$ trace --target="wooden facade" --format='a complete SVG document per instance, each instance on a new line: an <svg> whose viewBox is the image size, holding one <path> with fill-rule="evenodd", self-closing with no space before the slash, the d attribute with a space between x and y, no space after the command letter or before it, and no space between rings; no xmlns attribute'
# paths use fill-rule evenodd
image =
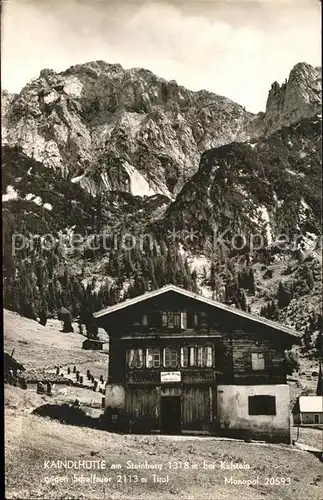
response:
<svg viewBox="0 0 323 500"><path fill-rule="evenodd" d="M161 289L95 313L99 324L105 328L110 337L109 354L109 373L108 384L124 388L124 402L118 401L118 406L135 419L144 419L146 429L178 433L184 431L219 432L221 409L218 405L218 388L229 386L248 386L286 384L287 367L285 361L285 350L300 339L297 334L273 323L250 315L170 285ZM113 406L113 401L107 401L106 405Z"/></svg>

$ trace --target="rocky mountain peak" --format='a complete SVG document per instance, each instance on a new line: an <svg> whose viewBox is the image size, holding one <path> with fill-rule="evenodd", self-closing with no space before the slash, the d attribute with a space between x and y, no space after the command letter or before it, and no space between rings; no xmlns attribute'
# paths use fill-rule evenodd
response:
<svg viewBox="0 0 323 500"><path fill-rule="evenodd" d="M173 198L198 167L200 154L207 149L247 138L246 126L252 116L241 106L224 97L205 91L193 92L181 86L175 80L167 81L144 69L136 68L126 70L119 64L110 64L103 61L76 65L60 73L47 69L23 88L6 109L7 133L6 138L9 146L20 145L25 154L51 168L64 170L65 175L92 189L125 190L135 195L152 195L158 193Z"/></svg>
<svg viewBox="0 0 323 500"><path fill-rule="evenodd" d="M269 134L283 127L295 123L301 119L313 116L321 111L321 93L322 89L321 76L321 67L314 67L306 63L302 62L295 65L291 71L287 80L281 85L275 81L272 85L267 99L266 112L264 119L265 129L265 133Z"/></svg>

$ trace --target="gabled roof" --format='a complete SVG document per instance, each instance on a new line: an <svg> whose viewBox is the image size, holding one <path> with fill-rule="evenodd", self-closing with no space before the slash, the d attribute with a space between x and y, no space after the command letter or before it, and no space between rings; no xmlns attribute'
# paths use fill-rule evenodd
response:
<svg viewBox="0 0 323 500"><path fill-rule="evenodd" d="M296 331L291 328L287 327L263 317L257 316L232 307L220 302L204 297L203 296L171 284L156 290L150 291L138 296L108 307L104 308L92 315L96 318L100 318L116 312L144 301L153 298L171 291L178 293L186 297L193 299L211 306L217 309L225 311L237 316L245 318L252 321L269 327L276 330L298 338L300 338L302 334Z"/></svg>
<svg viewBox="0 0 323 500"><path fill-rule="evenodd" d="M103 340L96 338L86 338L83 342L83 344L87 342L95 343L100 344L104 344L108 342L107 340Z"/></svg>
<svg viewBox="0 0 323 500"><path fill-rule="evenodd" d="M318 413L323 412L323 396L300 396L299 401L300 411L303 412L313 412Z"/></svg>
<svg viewBox="0 0 323 500"><path fill-rule="evenodd" d="M3 357L5 367L8 369L13 367L18 370L25 371L25 369L23 365L17 361L17 360L7 353L3 353L4 359Z"/></svg>

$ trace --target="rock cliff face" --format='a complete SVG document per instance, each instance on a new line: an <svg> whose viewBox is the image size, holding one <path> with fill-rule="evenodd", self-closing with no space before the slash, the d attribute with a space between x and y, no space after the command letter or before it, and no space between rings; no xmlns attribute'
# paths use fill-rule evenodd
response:
<svg viewBox="0 0 323 500"><path fill-rule="evenodd" d="M264 119L264 131L268 134L285 126L287 126L298 121L302 118L310 117L316 114L320 113L321 107L322 78L321 71L321 67L314 67L305 63L299 63L291 71L288 79L281 86L276 82L273 83L269 92Z"/></svg>
<svg viewBox="0 0 323 500"><path fill-rule="evenodd" d="M185 239L201 251L207 251L215 229L219 235L225 232L225 240L229 242L236 233L248 240L250 235L263 234L266 244L271 244L278 235L286 234L292 243L298 234L303 236L297 242L303 242L305 246L316 240L321 228L321 141L322 120L320 116L301 120L296 124L284 128L266 137L255 139L249 143L234 143L207 151L202 155L199 170L184 187L167 211L163 222L168 230L177 230L180 237L193 231L196 237Z"/></svg>
<svg viewBox="0 0 323 500"><path fill-rule="evenodd" d="M200 155L205 149L218 146L237 140L245 140L248 136L247 125L252 116L239 105L225 98L206 91L192 92L172 81L168 82L143 69L124 70L120 65L113 65L99 61L72 67L60 74L44 69L39 77L24 87L20 94L14 97L4 110L7 126L6 141L9 146L20 145L24 153L49 168L60 169L74 182L78 182L94 194L98 189L127 191L135 195L151 195L158 193L173 197L197 169Z"/></svg>

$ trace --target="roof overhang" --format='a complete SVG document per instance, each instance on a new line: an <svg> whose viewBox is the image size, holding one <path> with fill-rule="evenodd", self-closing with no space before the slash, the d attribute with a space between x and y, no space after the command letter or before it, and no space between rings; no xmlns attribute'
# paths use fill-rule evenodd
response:
<svg viewBox="0 0 323 500"><path fill-rule="evenodd" d="M289 327L280 324L263 317L254 315L244 311L232 307L222 303L187 290L173 285L167 285L159 289L147 292L141 295L102 309L92 315L97 319L102 318L150 299L170 292L174 292L186 297L203 303L220 310L225 311L231 314L265 326L277 331L281 332L298 339L302 336L302 334Z"/></svg>

